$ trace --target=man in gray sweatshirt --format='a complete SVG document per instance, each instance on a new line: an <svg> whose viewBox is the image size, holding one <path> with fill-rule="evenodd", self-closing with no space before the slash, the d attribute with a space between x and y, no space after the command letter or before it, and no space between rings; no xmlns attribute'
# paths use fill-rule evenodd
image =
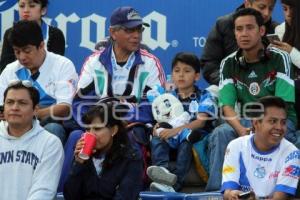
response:
<svg viewBox="0 0 300 200"><path fill-rule="evenodd" d="M36 199L51 200L55 197L64 157L63 148L59 138L42 128L39 123L35 118L39 101L39 92L33 87L29 81L21 81L17 80L10 83L4 93L4 110L1 114L5 117L0 123L0 189L1 187L0 199L20 200L22 199L31 200Z"/></svg>

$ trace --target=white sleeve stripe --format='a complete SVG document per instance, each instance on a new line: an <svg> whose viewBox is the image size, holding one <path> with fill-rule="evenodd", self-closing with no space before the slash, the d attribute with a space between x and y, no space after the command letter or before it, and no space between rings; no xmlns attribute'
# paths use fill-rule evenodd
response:
<svg viewBox="0 0 300 200"><path fill-rule="evenodd" d="M223 73L222 72L224 68L225 63L228 59L236 56L237 51L235 52L234 52L222 60L220 64L220 83L221 85L224 80Z"/></svg>
<svg viewBox="0 0 300 200"><path fill-rule="evenodd" d="M163 84L165 81L166 80L163 68L162 67L158 58L148 52L144 50L140 50L141 55L154 59L156 66L159 72L159 79L162 85L163 85Z"/></svg>
<svg viewBox="0 0 300 200"><path fill-rule="evenodd" d="M225 60L222 60L220 66L220 85L222 83L224 78L223 77L223 73L222 73L224 66Z"/></svg>
<svg viewBox="0 0 300 200"><path fill-rule="evenodd" d="M290 65L291 61L289 56L288 53L279 49L273 47L269 49L271 50L269 51L272 51L281 55L284 62L285 71L286 75L290 77L291 73L290 69Z"/></svg>
<svg viewBox="0 0 300 200"><path fill-rule="evenodd" d="M96 56L100 56L100 55L104 50L104 49L100 51L96 51L91 55L86 58L83 65L79 76L79 80L80 80L83 73L83 70L84 72L87 66L86 63L92 58Z"/></svg>
<svg viewBox="0 0 300 200"><path fill-rule="evenodd" d="M225 79L225 80L221 82L219 86L219 90L220 90L225 86L229 84L233 84L233 82L234 84L233 79Z"/></svg>
<svg viewBox="0 0 300 200"><path fill-rule="evenodd" d="M289 83L290 85L294 86L294 79L293 81L290 77L283 73L279 72L278 72L276 76L277 77L282 79Z"/></svg>

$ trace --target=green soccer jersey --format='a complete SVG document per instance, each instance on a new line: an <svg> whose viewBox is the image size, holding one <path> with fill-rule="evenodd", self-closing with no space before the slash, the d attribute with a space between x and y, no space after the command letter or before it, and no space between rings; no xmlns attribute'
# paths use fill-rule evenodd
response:
<svg viewBox="0 0 300 200"><path fill-rule="evenodd" d="M281 97L284 101L289 103L288 114L289 119L296 123L296 114L294 109L295 95L295 91L291 68L291 61L289 56L287 53L275 48L268 49L271 53L270 58L266 60L253 63L249 63L245 66L240 66L238 63L235 52L224 59L221 64L220 83L220 94L219 98L220 106L228 105L234 107L235 103L237 102L241 103L242 108L247 103L256 101L261 97L269 95Z"/></svg>

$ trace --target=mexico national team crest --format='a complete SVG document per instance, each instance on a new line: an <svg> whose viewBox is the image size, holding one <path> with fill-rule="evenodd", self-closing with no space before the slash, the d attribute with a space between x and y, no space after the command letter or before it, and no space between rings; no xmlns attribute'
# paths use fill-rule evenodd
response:
<svg viewBox="0 0 300 200"><path fill-rule="evenodd" d="M258 83L256 82L254 82L250 84L249 89L250 94L254 95L258 95L260 91L260 87Z"/></svg>

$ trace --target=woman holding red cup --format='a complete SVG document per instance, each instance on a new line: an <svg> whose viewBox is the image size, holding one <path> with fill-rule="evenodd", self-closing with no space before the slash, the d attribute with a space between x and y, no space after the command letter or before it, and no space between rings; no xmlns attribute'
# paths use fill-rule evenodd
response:
<svg viewBox="0 0 300 200"><path fill-rule="evenodd" d="M89 139L95 137L95 144L91 155L87 158L83 159L79 157L80 152L82 152L87 142L90 143L93 139L86 140L87 136L83 137L77 142L74 153L74 163L69 176L64 186L64 196L66 200L99 199L125 199L132 200L137 199L139 193L142 188L143 164L142 157L138 150L133 148L129 140L124 122L122 121L115 103L106 103L94 107L85 114L83 121L86 125ZM122 114L124 114L124 110L122 110Z"/></svg>

